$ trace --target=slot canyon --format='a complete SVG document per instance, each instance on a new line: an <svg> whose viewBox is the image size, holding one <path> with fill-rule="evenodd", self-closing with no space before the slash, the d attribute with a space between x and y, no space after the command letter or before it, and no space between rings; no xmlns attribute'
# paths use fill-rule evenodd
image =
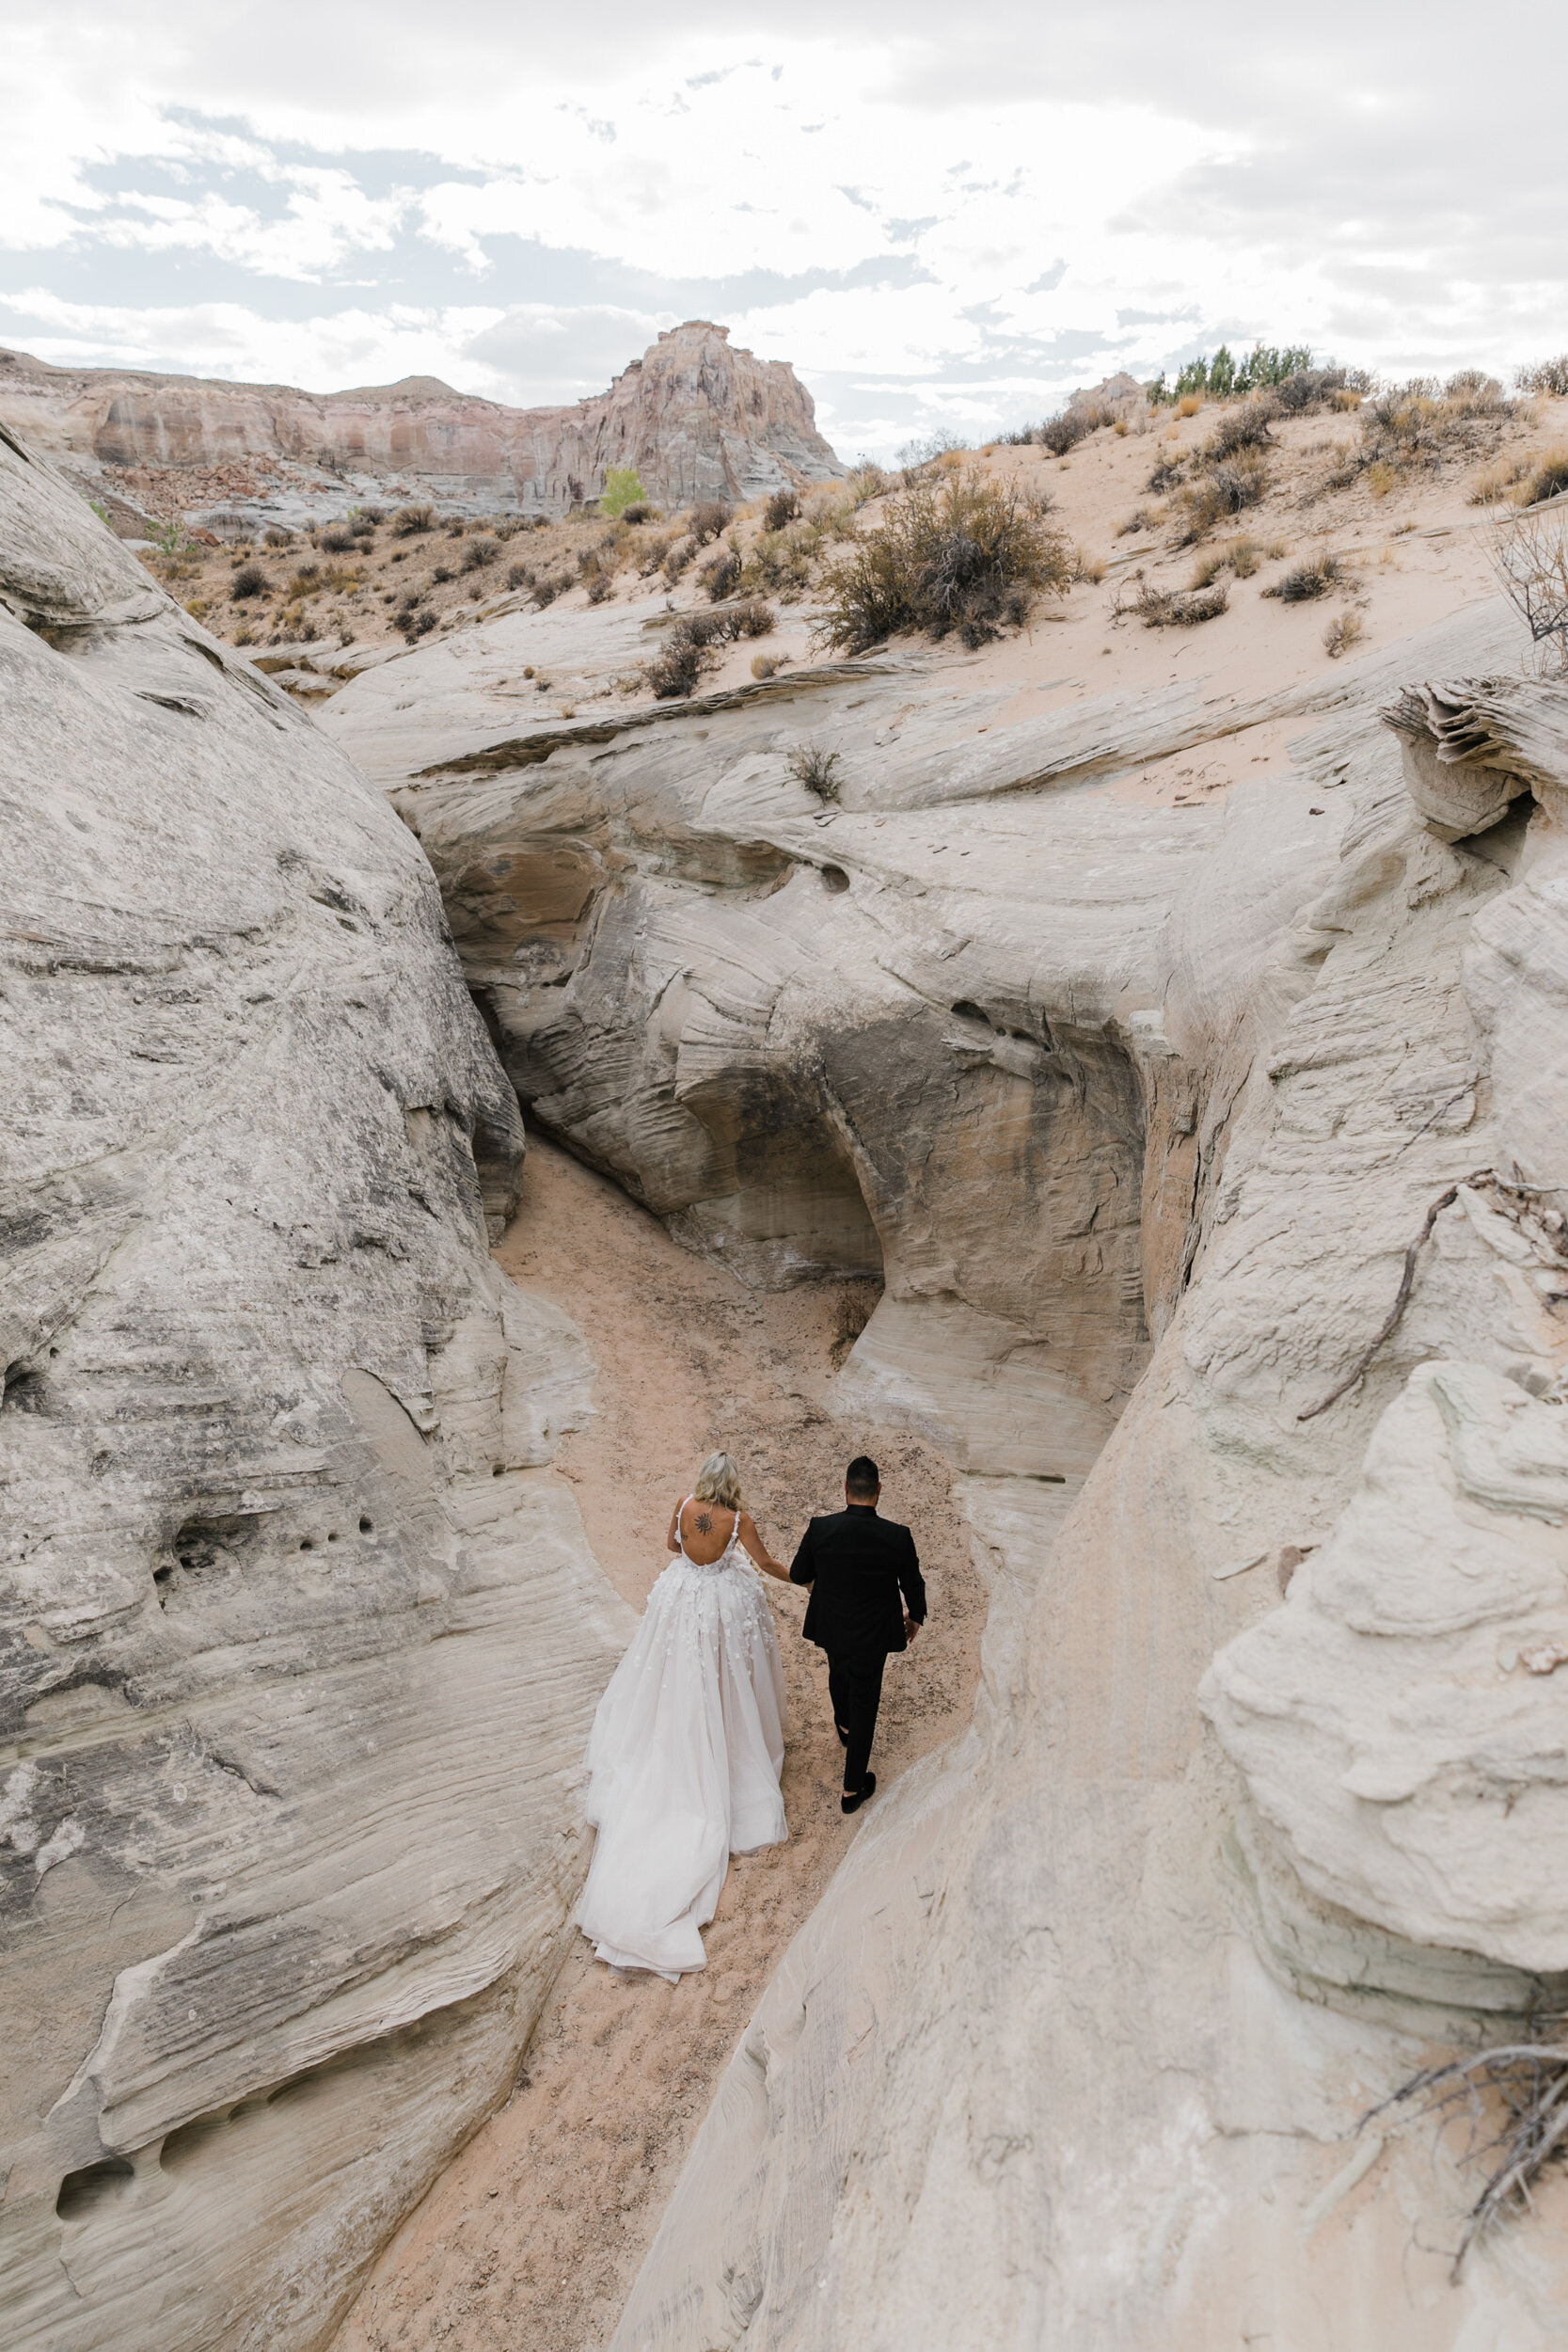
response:
<svg viewBox="0 0 1568 2352"><path fill-rule="evenodd" d="M1207 672L1093 615L968 650L951 641L720 671L686 701L616 693L667 620L653 599L512 608L368 666L309 712L159 589L43 456L0 427L0 688L6 717L5 1663L0 2289L14 2351L874 2352L982 2344L1071 2352L1543 2352L1561 2341L1568 2215L1560 2180L1449 2268L1468 2194L1460 2140L1379 2106L1424 2065L1568 2007L1568 688L1520 675L1518 620L1476 559L1351 661L1302 671L1260 639ZM594 1708L648 1592L680 1481L722 1443L779 1548L868 1446L929 1570L931 1626L890 1673L876 1804L843 1819L823 1672L788 1588L771 1595L790 1679L789 1845L735 1862L701 1973L673 1987L600 1967L571 1922L589 1855L581 1760ZM831 795L803 781L802 748L832 760Z"/></svg>

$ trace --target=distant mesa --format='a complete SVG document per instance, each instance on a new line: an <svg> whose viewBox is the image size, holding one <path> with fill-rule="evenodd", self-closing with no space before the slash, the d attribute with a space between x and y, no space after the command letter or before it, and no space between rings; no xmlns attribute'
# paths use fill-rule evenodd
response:
<svg viewBox="0 0 1568 2352"><path fill-rule="evenodd" d="M750 499L784 485L837 478L845 470L816 425L814 403L790 366L731 346L726 326L695 320L665 332L601 394L563 406L521 409L461 393L433 375L330 393L165 373L56 368L23 353L0 350L0 421L55 459L108 509L114 528L131 536L150 517L235 533L329 517L370 501L425 500L451 513L560 516L596 498L611 467L634 467L656 504L674 508L699 498Z"/></svg>

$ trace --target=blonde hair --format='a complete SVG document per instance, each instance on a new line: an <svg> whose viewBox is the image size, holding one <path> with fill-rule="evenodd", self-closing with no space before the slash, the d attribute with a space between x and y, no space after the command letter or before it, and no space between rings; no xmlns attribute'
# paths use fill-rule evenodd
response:
<svg viewBox="0 0 1568 2352"><path fill-rule="evenodd" d="M737 1465L727 1452L715 1452L704 1462L693 1490L693 1500L715 1503L724 1508L737 1511L740 1503L741 1488Z"/></svg>

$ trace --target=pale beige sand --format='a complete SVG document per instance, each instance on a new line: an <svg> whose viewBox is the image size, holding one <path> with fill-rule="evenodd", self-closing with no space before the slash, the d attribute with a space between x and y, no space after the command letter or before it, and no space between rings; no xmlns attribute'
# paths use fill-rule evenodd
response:
<svg viewBox="0 0 1568 2352"><path fill-rule="evenodd" d="M512 2101L483 2128L387 2249L338 2338L337 2352L415 2352L443 2344L469 2352L589 2352L607 2339L723 2066L783 1949L812 1910L862 1820L838 1810L841 1754L829 1718L821 1657L799 1638L805 1595L769 1582L789 1680L790 1734L784 1779L790 1844L735 1862L706 1944L708 1967L673 1988L650 1978L617 1979L576 1938L535 2034ZM677 1247L652 1217L551 1145L533 1139L520 1209L497 1255L515 1279L550 1296L579 1321L599 1367L596 1420L567 1442L562 1458L597 1555L623 1596L639 1607L663 1562L667 1518L706 1450L723 1443L741 1460L749 1502L773 1549L787 1559L811 1510L840 1506L843 1463L868 1445L884 1469L884 1509L914 1526L928 1583L932 1622L907 1656L890 1663L874 1765L882 1786L969 1720L985 1605L942 1461L919 1440L835 1419L830 1396L840 1285L760 1296Z"/></svg>

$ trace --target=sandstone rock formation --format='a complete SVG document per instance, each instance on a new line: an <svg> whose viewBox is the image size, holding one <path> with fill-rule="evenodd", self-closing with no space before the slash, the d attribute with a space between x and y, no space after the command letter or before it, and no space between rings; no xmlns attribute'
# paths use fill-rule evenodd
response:
<svg viewBox="0 0 1568 2352"><path fill-rule="evenodd" d="M599 493L610 467L635 467L653 500L672 508L700 497L749 498L788 482L827 480L843 470L816 427L813 401L789 366L730 348L724 326L692 321L665 333L601 395L565 406L521 410L458 393L433 377L319 396L285 387L98 370L60 371L22 354L0 352L0 421L77 473L149 512L232 526L339 515L368 499L427 498L458 512L559 515Z"/></svg>
<svg viewBox="0 0 1568 2352"><path fill-rule="evenodd" d="M7 2344L53 2352L319 2344L381 2238L506 2084L554 1963L583 1855L573 1781L596 1692L624 1636L566 1491L546 1469L555 1434L583 1411L589 1367L573 1329L499 1277L485 1245L513 1202L523 1140L516 1107L465 992L428 868L404 826L293 705L186 619L43 462L0 433L0 695L6 711L4 1398L1 1421L0 2010L8 2025L0 2135L0 2295Z"/></svg>
<svg viewBox="0 0 1568 2352"><path fill-rule="evenodd" d="M699 1246L765 1284L822 1269L880 1267L887 1290L843 1377L944 1433L996 1582L983 1704L969 1738L879 1801L827 1901L791 1950L745 2038L616 2337L617 2351L1050 2343L1067 2352L1195 2352L1242 2341L1523 2352L1556 2342L1568 2245L1548 2228L1486 2240L1448 2286L1461 2183L1427 2139L1356 2136L1357 2120L1439 2041L1563 1997L1568 1935L1555 1884L1561 1829L1562 1479L1565 901L1563 693L1517 681L1511 616L1485 603L1317 682L1219 695L1190 680L1018 717L1010 688L921 652L785 675L688 705L531 728L506 693L546 629L588 643L599 615L515 616L356 680L323 723L390 791L436 866L469 978L524 1102ZM1127 779L1188 746L1243 736L1289 749L1206 806L1157 805ZM804 739L841 755L839 805L813 799L787 756Z"/></svg>

